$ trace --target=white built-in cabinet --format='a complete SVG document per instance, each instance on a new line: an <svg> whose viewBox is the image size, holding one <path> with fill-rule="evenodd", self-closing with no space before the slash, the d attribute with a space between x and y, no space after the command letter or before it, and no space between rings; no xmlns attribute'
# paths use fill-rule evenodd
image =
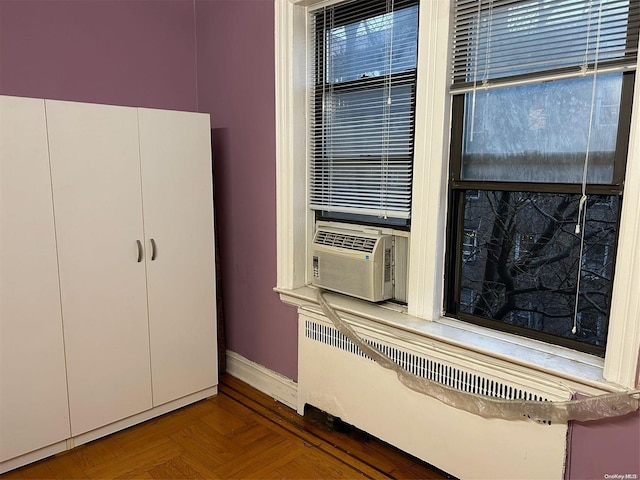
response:
<svg viewBox="0 0 640 480"><path fill-rule="evenodd" d="M0 458L4 470L34 458L28 454L68 438L65 448L94 438L215 393L217 369L212 191L209 118L203 114L0 96L2 218L1 275Z"/></svg>
<svg viewBox="0 0 640 480"><path fill-rule="evenodd" d="M59 283L44 101L0 96L0 462L67 439L70 433Z"/></svg>
<svg viewBox="0 0 640 480"><path fill-rule="evenodd" d="M140 172L137 109L46 100L51 171L57 239L72 435L77 435L152 407L151 375L144 254L138 259L137 242L144 242L143 211Z"/></svg>
<svg viewBox="0 0 640 480"><path fill-rule="evenodd" d="M217 339L216 324L210 320L215 317L216 299L213 293L215 288L212 196L211 139L208 115L147 109L139 109L139 127L145 239L147 259L147 284L149 315L153 405L157 406L181 397L188 391L196 391L217 382Z"/></svg>

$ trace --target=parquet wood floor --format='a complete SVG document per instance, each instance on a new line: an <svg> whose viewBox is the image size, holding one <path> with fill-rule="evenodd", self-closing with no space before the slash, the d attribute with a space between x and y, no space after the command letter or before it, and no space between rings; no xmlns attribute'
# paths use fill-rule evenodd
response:
<svg viewBox="0 0 640 480"><path fill-rule="evenodd" d="M219 395L55 456L2 475L0 479L155 479L348 479L371 478L442 479L446 476L416 459L357 430L339 431L332 429L312 415L299 416L296 412L229 375L223 375L220 380Z"/></svg>

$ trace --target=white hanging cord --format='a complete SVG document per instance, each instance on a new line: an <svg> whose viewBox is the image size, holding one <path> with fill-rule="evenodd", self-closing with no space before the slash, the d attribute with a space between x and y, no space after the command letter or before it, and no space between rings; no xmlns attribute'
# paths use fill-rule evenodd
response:
<svg viewBox="0 0 640 480"><path fill-rule="evenodd" d="M324 44L322 47L324 51L322 68L325 77L322 79L323 87L323 123L322 127L323 143L323 165L328 164L328 176L323 175L323 182L326 182L326 188L323 189L324 195L328 194L328 198L323 200L325 208L333 208L333 177L334 173L333 156L333 110L332 105L334 101L334 92L333 83L331 78L333 74L333 62L331 52L331 48L333 44L333 33L335 21L333 8L330 11L330 19L327 19L327 8L324 9L324 20L323 27L328 38L324 39ZM329 84L327 92L327 82Z"/></svg>
<svg viewBox="0 0 640 480"><path fill-rule="evenodd" d="M321 69L322 73L322 78L320 79L322 83L322 103L321 105L322 113L321 117L322 129L321 135L322 139L321 155L325 158L327 151L327 137L326 133L327 111L326 105L327 101L326 92L326 83L328 76L328 67L326 45L330 42L324 41L322 47L325 52L322 56L322 65L318 65L316 61L316 68ZM330 188L330 185L323 184L326 182L324 172L322 175L323 180L321 201L325 206L328 200L325 198L327 187ZM323 22L322 26L323 30L323 35L326 35L327 29L327 10L325 6L323 13ZM318 55L319 45L316 48L316 56ZM323 170L326 164L323 160ZM316 77L317 75L321 72L316 72ZM314 169L318 167L315 164Z"/></svg>
<svg viewBox="0 0 640 480"><path fill-rule="evenodd" d="M592 85L590 113L585 157L582 174L581 195L578 210L577 222L575 228L575 233L580 235L580 247L579 262L577 273L576 293L574 311L572 334L577 334L577 329L578 307L581 278L582 262L584 250L585 229L587 210L587 198L586 191L589 160L596 98L599 54L600 46L603 1L600 0L599 5L597 30L594 63L594 71ZM585 74L588 67L589 48L592 1L589 6L587 37L584 60L582 69Z"/></svg>
<svg viewBox="0 0 640 480"><path fill-rule="evenodd" d="M594 62L594 71L592 85L590 113L585 158L583 166L581 192L582 194L579 206L578 223L576 224L575 233L578 234L584 229L584 220L585 216L581 214L586 205L586 191L590 150L592 134L597 88L597 80L600 44L601 32L602 10L602 0L600 0L599 6L595 53ZM589 6L587 37L584 60L582 67L582 71L586 74L588 67L588 61L591 23L590 19L591 15L592 1ZM580 222L583 217L582 228Z"/></svg>
<svg viewBox="0 0 640 480"><path fill-rule="evenodd" d="M383 219L387 219L388 178L389 174L389 156L391 128L391 108L393 103L392 96L392 77L394 37L395 15L395 0L387 0L387 14L391 21L390 32L390 38L388 60L388 68L386 81L387 87L387 94L386 103L383 107L384 128L383 143L383 150L381 170L382 176L380 204Z"/></svg>
<svg viewBox="0 0 640 480"><path fill-rule="evenodd" d="M579 262L577 270L576 292L574 308L573 324L571 332L575 335L578 329L577 321L578 317L579 299L581 280L582 262L584 251L584 241L585 237L584 232L584 226L586 222L586 217L587 211L585 202L587 198L583 193L580 202L578 216L578 222L576 225L576 234L580 233L580 224L582 224L582 232L580 235L580 243Z"/></svg>
<svg viewBox="0 0 640 480"><path fill-rule="evenodd" d="M390 41L388 61L388 75L387 79L388 83L388 88L387 95L388 93L387 104L389 107L392 103L391 89L392 83L391 76L392 78L393 52L394 33L395 17L395 0L387 1L387 7L390 14L391 21L390 36Z"/></svg>
<svg viewBox="0 0 640 480"><path fill-rule="evenodd" d="M475 47L474 64L474 71L473 86L472 97L471 114L470 137L470 142L474 141L475 112L476 106L477 81L478 73L478 61L480 45L480 37L481 11L482 1L478 0L478 4L476 24L476 31L478 36Z"/></svg>
<svg viewBox="0 0 640 480"><path fill-rule="evenodd" d="M485 64L482 81L483 87L486 87L489 81L488 77L489 73L490 58L491 48L491 39L493 23L493 0L489 0L489 15L487 29L486 41Z"/></svg>

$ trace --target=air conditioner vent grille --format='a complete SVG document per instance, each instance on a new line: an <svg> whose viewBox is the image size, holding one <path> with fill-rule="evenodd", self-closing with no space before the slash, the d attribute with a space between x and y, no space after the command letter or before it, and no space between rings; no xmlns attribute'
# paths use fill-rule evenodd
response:
<svg viewBox="0 0 640 480"><path fill-rule="evenodd" d="M320 245L339 247L362 252L373 253L376 242L376 238L361 237L361 236L338 233L323 230L319 230L316 235L314 242L315 244Z"/></svg>
<svg viewBox="0 0 640 480"><path fill-rule="evenodd" d="M377 348L403 368L415 375L464 392L488 396L502 399L517 400L550 401L546 397L528 391L519 386L513 385L485 377L481 375L445 364L438 361L414 354L393 346L368 339L364 339L371 345ZM351 353L364 358L369 358L356 344L333 327L306 319L305 326L305 336L310 339ZM547 419L539 423L552 424Z"/></svg>

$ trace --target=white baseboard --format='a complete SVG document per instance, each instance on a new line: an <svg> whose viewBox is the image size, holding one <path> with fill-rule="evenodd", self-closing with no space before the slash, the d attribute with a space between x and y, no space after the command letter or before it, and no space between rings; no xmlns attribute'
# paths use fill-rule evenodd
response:
<svg viewBox="0 0 640 480"><path fill-rule="evenodd" d="M270 370L263 366L251 361L239 354L232 351L227 351L226 358L226 365L227 373L245 382L260 391L295 410L297 407L298 386L296 382L288 378Z"/></svg>

